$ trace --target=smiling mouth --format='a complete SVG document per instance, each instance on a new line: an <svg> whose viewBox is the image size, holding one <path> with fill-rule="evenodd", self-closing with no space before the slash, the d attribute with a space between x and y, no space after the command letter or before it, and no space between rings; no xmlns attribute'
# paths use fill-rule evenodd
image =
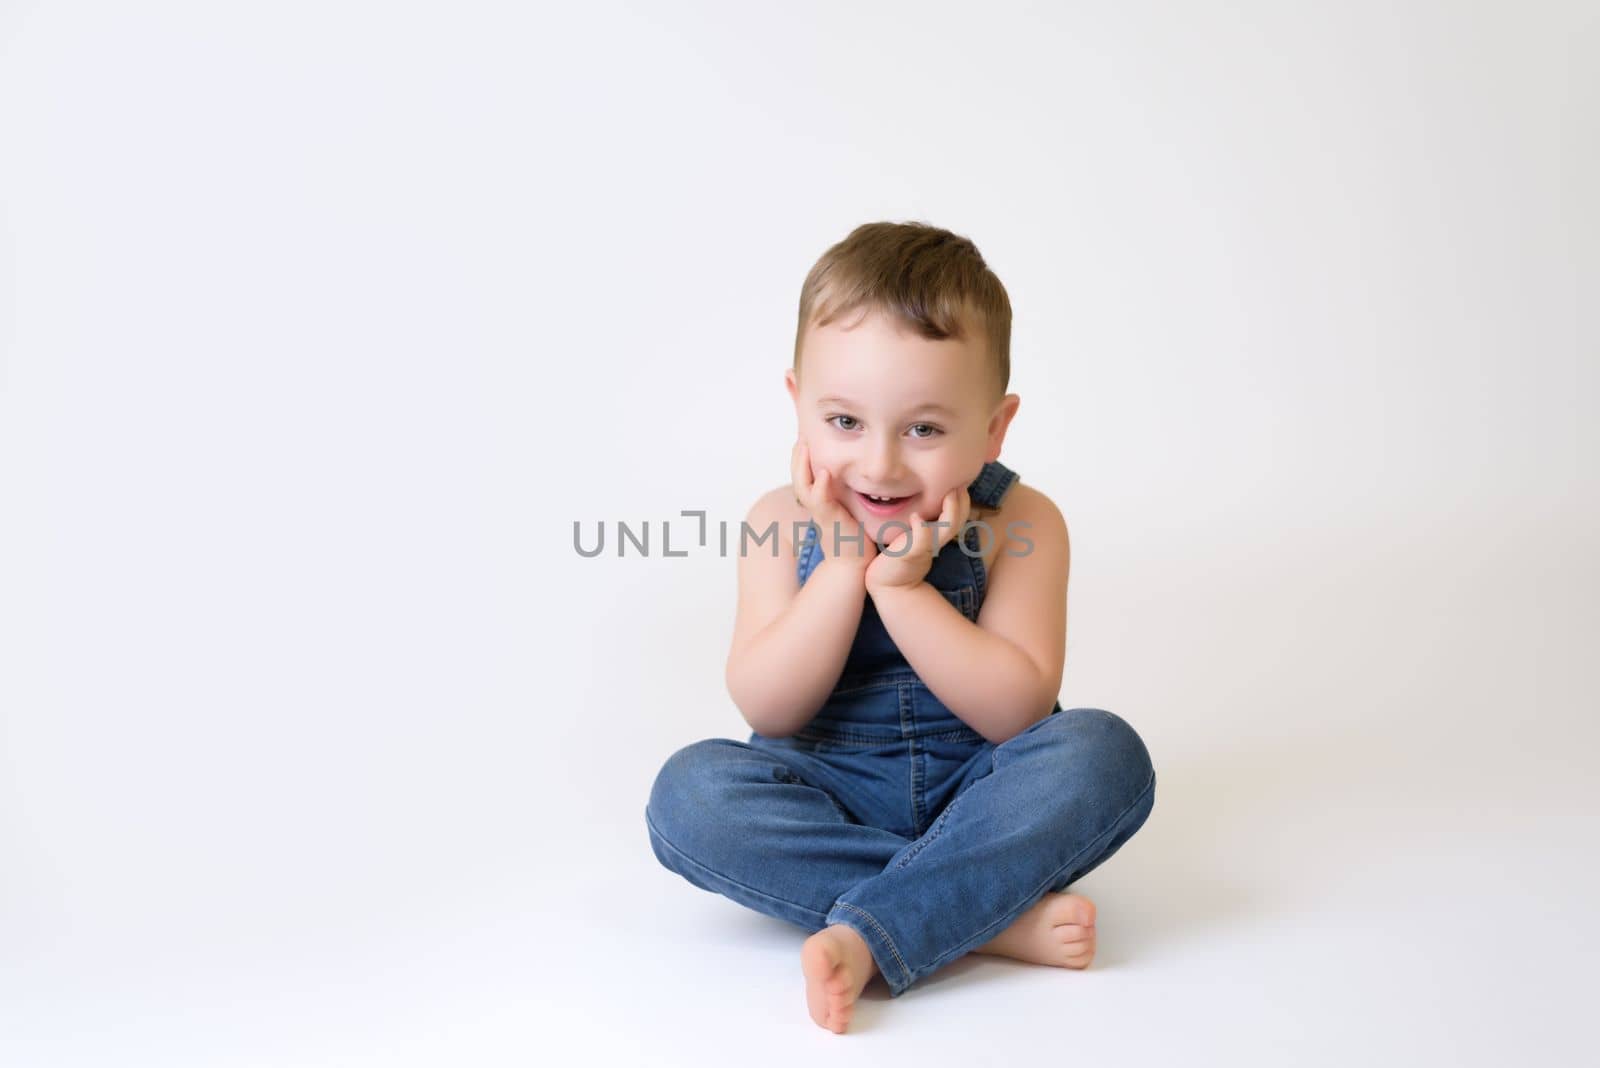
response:
<svg viewBox="0 0 1600 1068"><path fill-rule="evenodd" d="M856 491L857 497L870 512L879 515L888 515L893 514L901 510L907 502L912 499L910 495L891 498L878 498Z"/></svg>

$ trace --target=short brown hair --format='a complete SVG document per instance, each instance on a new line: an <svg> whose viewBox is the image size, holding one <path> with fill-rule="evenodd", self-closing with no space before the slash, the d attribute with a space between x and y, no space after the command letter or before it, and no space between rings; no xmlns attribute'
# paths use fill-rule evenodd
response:
<svg viewBox="0 0 1600 1068"><path fill-rule="evenodd" d="M827 324L860 308L881 311L927 339L964 338L964 323L973 322L983 332L1001 396L1009 385L1009 348L1012 312L1005 288L969 239L923 222L861 224L823 254L809 272L802 287L793 364L799 373L802 341L808 326Z"/></svg>

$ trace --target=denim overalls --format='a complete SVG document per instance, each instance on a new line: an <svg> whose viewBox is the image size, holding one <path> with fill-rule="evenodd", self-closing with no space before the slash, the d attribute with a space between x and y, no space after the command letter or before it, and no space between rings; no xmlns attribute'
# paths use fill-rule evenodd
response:
<svg viewBox="0 0 1600 1068"><path fill-rule="evenodd" d="M1048 892L1064 889L1102 863L1143 825L1153 806L1155 777L1148 750L1130 724L1104 709L1053 707L1051 714L996 747L959 719L930 692L896 648L868 596L840 678L818 715L792 737L701 740L673 753L656 777L645 812L652 850L663 865L692 884L813 932L834 924L847 924L863 936L893 997L918 979L993 939ZM968 527L963 549L954 538L936 555L926 580L975 623L988 583L978 540L1003 535ZM999 462L989 462L968 488L973 504L995 509L1018 476ZM802 584L822 561L814 522L799 549L798 576Z"/></svg>

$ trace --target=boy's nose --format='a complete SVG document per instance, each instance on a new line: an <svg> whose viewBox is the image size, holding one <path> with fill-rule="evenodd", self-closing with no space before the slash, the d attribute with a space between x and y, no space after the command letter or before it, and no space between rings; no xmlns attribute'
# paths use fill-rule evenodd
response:
<svg viewBox="0 0 1600 1068"><path fill-rule="evenodd" d="M874 486L883 487L896 485L899 481L900 469L897 450L892 442L878 444L870 449L867 460L863 467L868 478Z"/></svg>

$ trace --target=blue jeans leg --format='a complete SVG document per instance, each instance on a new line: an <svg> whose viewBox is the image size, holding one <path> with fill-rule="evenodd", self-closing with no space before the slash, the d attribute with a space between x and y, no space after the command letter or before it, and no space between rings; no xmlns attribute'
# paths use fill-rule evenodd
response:
<svg viewBox="0 0 1600 1068"><path fill-rule="evenodd" d="M992 749L989 768L961 789L925 833L896 852L881 869L843 892L826 915L826 923L850 925L865 938L894 997L913 982L994 938L1049 891L1063 889L1108 859L1144 823L1153 806L1155 775L1147 748L1132 727L1112 712L1076 707L1050 716Z"/></svg>
<svg viewBox="0 0 1600 1068"><path fill-rule="evenodd" d="M698 887L718 893L750 908L814 932L827 926L827 915L842 892L879 873L910 839L854 820L827 791L804 780L806 756L790 753L788 762L772 752L730 739L715 738L698 741L675 752L658 772L645 812L651 845L660 863Z"/></svg>

